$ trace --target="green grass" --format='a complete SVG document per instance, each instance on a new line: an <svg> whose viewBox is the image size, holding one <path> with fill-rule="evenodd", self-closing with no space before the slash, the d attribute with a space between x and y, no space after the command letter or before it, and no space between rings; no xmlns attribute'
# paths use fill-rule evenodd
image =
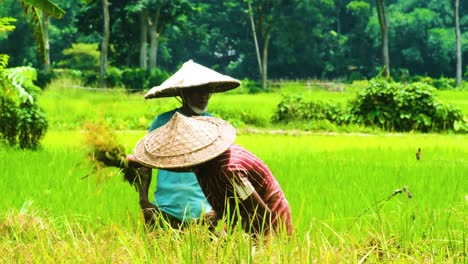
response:
<svg viewBox="0 0 468 264"><path fill-rule="evenodd" d="M322 220L335 221L342 224L333 227L344 232L350 220L375 202L391 194L396 189L407 185L415 197L413 199L421 210L447 208L456 203L463 203L468 182L464 175L468 175L468 151L466 147L468 138L464 136L412 135L332 135L280 136L251 135L245 138L239 138L240 142L246 141L247 147L257 153L270 167L288 194L293 204L298 205L303 201L314 202L303 214L306 219L318 218ZM402 195L396 204L389 203L388 207L394 209L402 205L409 205L413 203ZM423 149L423 160L417 161L414 154L419 146ZM296 207L294 211L298 212L300 208Z"/></svg>
<svg viewBox="0 0 468 264"><path fill-rule="evenodd" d="M424 262L428 259L438 262L462 261L465 248L466 200L468 165L468 137L451 135L391 134L368 135L346 134L329 135L325 134L293 135L240 133L236 142L250 150L267 163L284 190L292 208L295 235L286 243L280 235L255 246L256 254L252 256L252 241L235 230L226 240L211 240L202 227L196 226L184 231L159 231L148 234L144 231L136 193L115 170L109 170L108 176L81 178L89 172L83 162L84 150L81 143L82 133L51 131L45 139L43 149L36 151L23 151L1 147L0 152L0 164L4 177L0 181L2 197L0 204L0 249L4 263L14 259L21 261L48 262L54 259L99 262L142 262L155 258L172 263L185 262L201 262L232 263L232 257L245 261L252 259L260 263L285 262L303 263L313 259L334 262L357 262L370 250L369 261L412 262ZM145 131L119 133L129 152ZM401 194L376 206L372 205L390 196L394 190L407 185L414 198ZM414 153L419 146L423 149L423 160L417 161Z"/></svg>
<svg viewBox="0 0 468 264"><path fill-rule="evenodd" d="M129 129L146 130L153 119L157 114L167 111L181 105L175 98L166 98L145 100L142 93L128 94L122 92L110 90L85 90L63 87L71 87L71 84L53 85L46 90L39 100L47 115L51 127L62 130L75 129L80 129L86 121L104 120L105 123L118 130ZM354 87L347 89L343 92L330 92L316 88L307 89L306 85L290 84L286 83L281 89L277 89L270 93L262 93L253 95L232 93L222 94L213 94L209 107L210 112L227 120L237 127L253 126L259 128L274 128L271 120L282 97L282 94L291 93L301 94L305 97L315 100L330 101L345 104L356 95L359 90ZM442 102L451 104L461 109L465 116L468 116L468 91L439 91L435 94ZM324 126L328 130L340 131L344 129L319 124L316 129L312 126L306 126L312 130L323 130ZM360 132L370 130L359 127L347 127L344 131L355 131ZM291 124L282 128L290 129Z"/></svg>
<svg viewBox="0 0 468 264"><path fill-rule="evenodd" d="M138 140L143 137L154 115L180 105L174 98L145 100L142 94L128 94L112 91L95 91L60 88L50 88L40 97L41 104L49 116L50 128L38 151L19 150L0 145L0 194L0 263L146 263L152 261L176 263L356 263L363 261L370 263L466 263L468 183L468 136L445 134L393 134L374 131L365 134L353 133L311 133L294 130L278 131L269 122L281 95L279 91L267 94L214 94L210 104L210 111L237 123L238 131L237 143L247 148L266 162L281 185L291 206L295 231L292 237L274 236L264 240L254 240L233 227L224 239L207 235L205 227L196 224L185 230L158 230L151 232L145 231L138 203L138 193L124 181L116 169L110 169L99 175L91 174L89 166L84 163L86 151L83 145L82 126L84 122L103 120L116 129L129 154ZM317 89L307 90L302 83L280 88L284 92L295 92L319 100L347 101L356 92L332 93ZM438 91L441 101L459 106L467 113L468 91ZM239 122L239 115L250 118L256 128L261 128L259 133L252 133L250 128ZM404 193L392 194L406 185L412 195L411 199ZM415 153L418 147L422 148L422 160L416 160ZM155 188L154 180L151 189Z"/></svg>
<svg viewBox="0 0 468 264"><path fill-rule="evenodd" d="M461 91L456 91L444 90L442 91L437 91L436 95L442 102L451 104L459 108L463 113L465 117L468 116L468 100L467 96L468 92L467 90Z"/></svg>

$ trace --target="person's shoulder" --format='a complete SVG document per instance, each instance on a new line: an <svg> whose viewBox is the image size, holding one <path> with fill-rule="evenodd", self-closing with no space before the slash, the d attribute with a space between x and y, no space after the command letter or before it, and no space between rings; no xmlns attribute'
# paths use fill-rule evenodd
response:
<svg viewBox="0 0 468 264"><path fill-rule="evenodd" d="M228 148L227 152L229 152L229 155L236 157L241 160L246 161L257 163L255 162L261 162L261 161L255 154L243 147L234 143Z"/></svg>
<svg viewBox="0 0 468 264"><path fill-rule="evenodd" d="M168 119L172 118L172 117L175 113L176 112L178 111L178 108L174 108L176 109L173 109L169 111L162 113L156 116L158 117L155 118L159 119L170 118Z"/></svg>
<svg viewBox="0 0 468 264"><path fill-rule="evenodd" d="M249 152L248 150L235 143L233 143L228 149L232 152Z"/></svg>

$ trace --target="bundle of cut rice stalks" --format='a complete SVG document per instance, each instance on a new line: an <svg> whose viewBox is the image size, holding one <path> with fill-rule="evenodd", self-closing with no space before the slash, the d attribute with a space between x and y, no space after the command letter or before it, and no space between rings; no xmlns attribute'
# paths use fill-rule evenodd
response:
<svg viewBox="0 0 468 264"><path fill-rule="evenodd" d="M137 188L142 181L142 177L146 177L139 168L136 168L129 165L126 159L125 147L121 144L119 142L118 136L111 130L100 124L89 123L85 125L85 144L89 149L87 154L88 160L91 163L93 171L89 174L95 173L99 175L108 167L115 167L120 169L124 177L124 180ZM85 177L89 176L88 173Z"/></svg>

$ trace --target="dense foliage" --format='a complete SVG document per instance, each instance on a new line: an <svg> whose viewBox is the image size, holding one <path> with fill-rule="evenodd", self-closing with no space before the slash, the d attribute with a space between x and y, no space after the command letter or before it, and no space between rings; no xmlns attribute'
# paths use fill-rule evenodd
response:
<svg viewBox="0 0 468 264"><path fill-rule="evenodd" d="M463 115L460 110L450 105L446 105L437 101L434 95L434 88L424 83L417 83L405 84L388 82L384 80L375 80L370 82L369 87L354 100L350 102L351 108L350 113L354 122L363 123L370 126L377 126L392 131L416 131L427 132L432 131L436 132L459 129L456 124L460 123L464 124ZM465 125L465 132L468 127Z"/></svg>
<svg viewBox="0 0 468 264"><path fill-rule="evenodd" d="M312 121L327 120L338 125L341 124L348 123L349 113L346 113L343 106L331 102L307 100L301 95L285 95L278 105L275 115L273 117L274 122Z"/></svg>
<svg viewBox="0 0 468 264"><path fill-rule="evenodd" d="M36 148L47 130L48 125L44 111L39 106L36 99L40 88L34 85L33 81L37 79L37 75L36 70L30 67L6 68L9 60L8 55L0 54L0 142L6 142L12 145L18 145L22 148ZM9 23L16 21L10 18L0 18L0 33L14 30L14 26Z"/></svg>
<svg viewBox="0 0 468 264"><path fill-rule="evenodd" d="M44 112L37 102L37 98L40 88L34 85L33 81L36 77L36 72L33 68L27 67L19 67L21 68L0 69L0 83L4 89L0 90L0 141L6 142L13 146L18 145L22 148L34 149L38 147L48 128L48 123Z"/></svg>
<svg viewBox="0 0 468 264"><path fill-rule="evenodd" d="M378 127L390 131L407 131L434 132L451 131L468 132L468 124L460 109L448 104L442 104L436 99L434 94L435 88L425 83L418 82L407 84L395 82L390 82L380 79L370 80L369 86L359 94L345 106L338 105L331 102L319 102L305 99L301 96L295 95L286 95L278 105L274 118L274 122L313 121L325 120L336 125L349 124L361 124L367 126Z"/></svg>
<svg viewBox="0 0 468 264"><path fill-rule="evenodd" d="M354 0L336 1L302 1L281 1L284 6L272 6L268 13L262 14L255 11L253 19L257 22L263 19L273 19L275 23L271 25L268 53L268 75L270 79L287 78L338 78L349 81L373 77L380 71L380 33L375 8L375 1ZM165 8L161 14L157 53L157 66L168 72L173 72L185 61L191 58L202 64L241 79L248 78L259 79L259 72L248 8L247 1L193 1L183 1L184 7ZM391 0L385 1L389 23L389 48L392 76L425 75L437 78L441 76L452 77L455 72L455 38L453 16L453 7L451 1L440 1ZM96 52L101 39L103 23L101 1L94 0L85 2L56 0L55 3L67 12L62 19L51 19L49 33L51 64L56 67L68 60L64 51L79 43L87 43L96 45L88 52ZM116 0L109 7L111 29L109 52L109 65L122 69L139 67L140 37L140 18L142 13L154 14L154 6L165 1ZM17 30L7 35L0 36L0 52L11 55L10 65L15 66L25 65L40 66L29 25L17 0L4 0L0 12L0 17L8 15L17 18ZM463 62L468 62L468 1L460 1L460 24L462 35ZM261 28L257 28L260 49L262 45ZM254 10L264 1L251 1Z"/></svg>

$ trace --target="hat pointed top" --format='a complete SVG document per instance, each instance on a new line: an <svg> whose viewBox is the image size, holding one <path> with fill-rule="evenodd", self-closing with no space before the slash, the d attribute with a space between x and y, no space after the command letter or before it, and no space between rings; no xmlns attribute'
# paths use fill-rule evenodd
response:
<svg viewBox="0 0 468 264"><path fill-rule="evenodd" d="M194 62L192 59L183 64L181 68L175 73L160 85L152 88L146 93L145 98L147 99L154 98L180 96L180 90L190 89L209 88L212 93L223 92L238 87L241 83L240 81L229 76L221 74L213 70Z"/></svg>
<svg viewBox="0 0 468 264"><path fill-rule="evenodd" d="M186 117L176 112L169 122L165 125L149 133L142 139L137 144L134 150L134 154L137 160L148 166L158 168L184 168L196 165L212 159L224 152L234 143L236 135L235 129L227 122L221 119L213 117Z"/></svg>

